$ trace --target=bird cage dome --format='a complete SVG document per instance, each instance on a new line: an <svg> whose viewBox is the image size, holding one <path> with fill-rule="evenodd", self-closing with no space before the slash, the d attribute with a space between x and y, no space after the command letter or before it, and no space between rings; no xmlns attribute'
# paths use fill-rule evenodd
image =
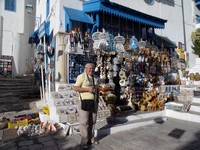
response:
<svg viewBox="0 0 200 150"><path fill-rule="evenodd" d="M104 28L103 31L104 32L101 32L98 36L98 37L100 40L104 40L109 41L110 39L109 38L109 34L105 32Z"/></svg>
<svg viewBox="0 0 200 150"><path fill-rule="evenodd" d="M108 48L108 41L110 40L108 34L108 32L107 34L103 28L103 32L102 32L98 35L99 41L99 48L101 48L103 50L107 50Z"/></svg>
<svg viewBox="0 0 200 150"><path fill-rule="evenodd" d="M142 40L138 42L138 46L140 50L141 49L145 48L146 44L146 42L141 39Z"/></svg>
<svg viewBox="0 0 200 150"><path fill-rule="evenodd" d="M95 40L93 41L98 40L99 40L99 34L102 33L97 30L97 32L94 32L92 35L92 40Z"/></svg>
<svg viewBox="0 0 200 150"><path fill-rule="evenodd" d="M138 41L136 37L134 36L132 36L130 40L130 48L131 50L135 50L136 49L138 45Z"/></svg>
<svg viewBox="0 0 200 150"><path fill-rule="evenodd" d="M115 44L124 44L125 43L125 39L122 35L121 37L119 33L118 36L117 36L114 38Z"/></svg>

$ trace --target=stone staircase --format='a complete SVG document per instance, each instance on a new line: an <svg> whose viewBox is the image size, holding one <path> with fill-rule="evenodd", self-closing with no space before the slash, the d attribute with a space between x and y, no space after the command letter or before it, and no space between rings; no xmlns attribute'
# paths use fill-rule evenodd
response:
<svg viewBox="0 0 200 150"><path fill-rule="evenodd" d="M101 129L96 130L95 134L99 136L105 136L111 134L113 134L119 132L128 130L145 126L157 123L157 124L161 124L167 120L166 114L164 109L163 111L147 112L142 111L134 112L133 112L129 114L123 114L123 116L115 116L111 121L111 123L107 124L100 128ZM98 126L98 123L97 124Z"/></svg>
<svg viewBox="0 0 200 150"><path fill-rule="evenodd" d="M168 109L166 109L166 117L169 117L182 120L189 121L193 122L200 123L200 97L194 96L193 96L191 105L189 109L189 111L185 112L181 111L177 111Z"/></svg>
<svg viewBox="0 0 200 150"><path fill-rule="evenodd" d="M34 106L33 102L40 99L40 94L39 87L35 85L34 86L34 81L33 76L29 76L21 76L13 78L0 78L0 113L15 111L19 111L26 110L34 109L35 106Z"/></svg>

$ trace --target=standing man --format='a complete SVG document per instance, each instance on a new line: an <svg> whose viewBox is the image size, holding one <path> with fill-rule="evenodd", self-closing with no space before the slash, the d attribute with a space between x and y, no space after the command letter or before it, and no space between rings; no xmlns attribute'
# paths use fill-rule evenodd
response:
<svg viewBox="0 0 200 150"><path fill-rule="evenodd" d="M99 80L94 74L94 69L95 67L93 63L87 63L85 66L85 72L79 75L74 86L74 90L80 93L79 113L79 125L81 136L81 145L82 149L88 149L91 144L98 144L98 140L97 142L94 138L94 128L96 121L97 117L98 103L98 92Z"/></svg>

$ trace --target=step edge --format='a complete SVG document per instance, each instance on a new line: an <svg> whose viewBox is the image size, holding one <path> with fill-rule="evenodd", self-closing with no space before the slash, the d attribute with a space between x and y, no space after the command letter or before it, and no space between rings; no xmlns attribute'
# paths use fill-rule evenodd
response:
<svg viewBox="0 0 200 150"><path fill-rule="evenodd" d="M121 125L108 128L101 129L95 130L95 135L98 136L107 135L117 133L122 131L126 131L127 130L141 127L157 123L154 121L156 120L147 120L149 121L138 122L130 123L125 125ZM164 119L164 121L168 120L166 119L168 118Z"/></svg>

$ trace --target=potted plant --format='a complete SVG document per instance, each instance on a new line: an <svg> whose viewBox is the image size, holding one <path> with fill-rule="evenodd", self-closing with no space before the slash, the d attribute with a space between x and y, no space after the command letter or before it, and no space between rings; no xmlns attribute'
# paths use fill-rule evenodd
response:
<svg viewBox="0 0 200 150"><path fill-rule="evenodd" d="M191 38L193 45L192 47L193 51L194 54L200 56L200 28L196 29L193 33L192 31Z"/></svg>

